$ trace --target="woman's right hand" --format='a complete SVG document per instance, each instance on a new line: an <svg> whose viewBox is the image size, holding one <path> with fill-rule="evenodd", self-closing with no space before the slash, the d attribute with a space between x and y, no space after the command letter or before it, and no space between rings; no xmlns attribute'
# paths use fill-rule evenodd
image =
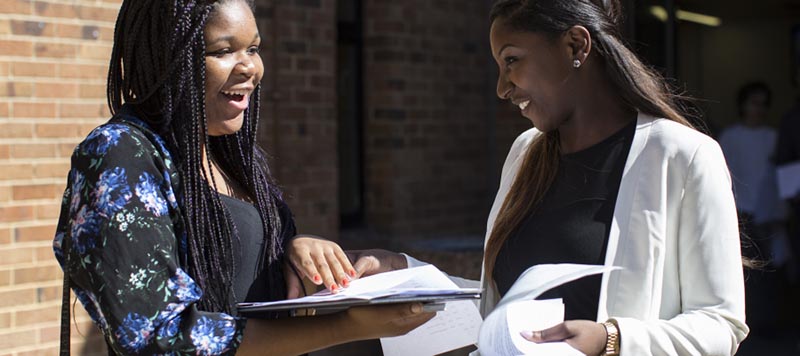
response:
<svg viewBox="0 0 800 356"><path fill-rule="evenodd" d="M353 333L353 338L357 340L374 339L384 337L389 337L403 335L424 324L435 316L436 312L424 312L423 307L421 303L405 303L403 304L380 305L370 306L354 307L340 313L340 315L343 319L343 328Z"/></svg>

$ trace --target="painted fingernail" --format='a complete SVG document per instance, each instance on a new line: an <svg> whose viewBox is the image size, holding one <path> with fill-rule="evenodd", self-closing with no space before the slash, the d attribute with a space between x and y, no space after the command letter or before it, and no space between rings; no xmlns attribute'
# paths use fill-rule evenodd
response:
<svg viewBox="0 0 800 356"><path fill-rule="evenodd" d="M528 339L532 339L533 335L533 332L529 331L523 331L519 333L523 338Z"/></svg>
<svg viewBox="0 0 800 356"><path fill-rule="evenodd" d="M336 284L332 284L330 287L330 290L335 292L336 290L337 292L338 286Z"/></svg>
<svg viewBox="0 0 800 356"><path fill-rule="evenodd" d="M317 283L321 282L321 277L319 275L315 275L313 278L314 282L318 282Z"/></svg>
<svg viewBox="0 0 800 356"><path fill-rule="evenodd" d="M346 279L343 279L341 284L342 284L343 287L348 287L349 283L350 282Z"/></svg>
<svg viewBox="0 0 800 356"><path fill-rule="evenodd" d="M356 271L355 270L351 270L350 269L349 274L352 277L356 277L357 275Z"/></svg>

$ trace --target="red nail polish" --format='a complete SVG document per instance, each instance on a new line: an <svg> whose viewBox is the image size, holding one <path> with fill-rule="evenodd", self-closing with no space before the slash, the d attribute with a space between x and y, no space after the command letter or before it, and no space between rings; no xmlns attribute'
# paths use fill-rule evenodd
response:
<svg viewBox="0 0 800 356"><path fill-rule="evenodd" d="M321 281L321 277L319 275L315 275L313 279L315 283L316 282L320 282Z"/></svg>
<svg viewBox="0 0 800 356"><path fill-rule="evenodd" d="M357 274L355 270L350 270L349 273L351 277L356 277Z"/></svg>
<svg viewBox="0 0 800 356"><path fill-rule="evenodd" d="M338 288L336 284L332 284L330 288L331 291L336 291Z"/></svg>
<svg viewBox="0 0 800 356"><path fill-rule="evenodd" d="M343 279L341 284L342 284L343 287L347 287L349 284L349 283L347 279Z"/></svg>

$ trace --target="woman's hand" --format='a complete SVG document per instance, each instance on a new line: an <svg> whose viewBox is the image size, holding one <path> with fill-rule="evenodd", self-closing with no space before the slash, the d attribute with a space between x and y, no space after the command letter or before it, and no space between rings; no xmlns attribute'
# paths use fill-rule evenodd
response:
<svg viewBox="0 0 800 356"><path fill-rule="evenodd" d="M569 320L547 329L539 331L525 332L521 333L524 338L530 341L538 343L563 341L584 354L590 356L595 356L599 355L604 351L606 343L607 335L605 328L602 324L586 320Z"/></svg>
<svg viewBox="0 0 800 356"><path fill-rule="evenodd" d="M350 261L338 244L319 237L307 235L302 235L294 238L288 243L287 254L289 262L299 275L298 277L307 279L316 285L322 284L332 292L336 292L339 288L348 286L349 280L358 276ZM287 284L290 294L298 287L297 280L290 275L294 273L286 272Z"/></svg>
<svg viewBox="0 0 800 356"><path fill-rule="evenodd" d="M345 252L352 262L356 272L356 277L364 277L380 273L407 268L407 262L405 257L398 253L380 249L370 249L368 250L349 250Z"/></svg>
<svg viewBox="0 0 800 356"><path fill-rule="evenodd" d="M360 340L403 335L422 325L434 317L437 313L429 312L423 312L423 307L421 303L407 303L400 304L354 307L340 313L343 327L354 335L353 339Z"/></svg>

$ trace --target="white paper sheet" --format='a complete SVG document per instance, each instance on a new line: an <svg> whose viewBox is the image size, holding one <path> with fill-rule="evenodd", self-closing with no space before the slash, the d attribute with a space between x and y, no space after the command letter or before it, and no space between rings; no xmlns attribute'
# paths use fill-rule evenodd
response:
<svg viewBox="0 0 800 356"><path fill-rule="evenodd" d="M452 350L475 344L478 338L478 334L482 319L475 304L471 301L457 301L447 303L446 309L437 313L437 316L422 326L402 336L381 339L384 356L406 356L410 355L429 356L435 355Z"/></svg>
<svg viewBox="0 0 800 356"><path fill-rule="evenodd" d="M405 356L409 355L430 356L471 345L477 342L479 329L482 321L479 311L472 301L458 301L447 303L446 309L437 313L435 317L423 325L405 335L401 336L381 339L384 356ZM424 286L435 285L450 288L458 288L454 283L442 273L435 274L422 270L418 273L426 273L401 284L403 288L419 288Z"/></svg>
<svg viewBox="0 0 800 356"><path fill-rule="evenodd" d="M307 297L270 302L239 303L239 307L257 307L291 305L296 305L302 303L317 303L351 299L368 300L388 296L402 297L407 296L417 296L452 293L463 291L476 294L480 293L480 289L472 289L458 288L447 276L432 265L426 265L420 267L398 270L374 275L351 281L349 286L334 294L326 290Z"/></svg>
<svg viewBox="0 0 800 356"><path fill-rule="evenodd" d="M525 340L519 333L523 331L543 330L564 321L564 307L561 299L538 301L534 299L553 287L590 275L597 274L617 269L618 267L569 264L550 264L531 267L520 276L495 309L484 321L480 329L478 345L481 356L522 355L579 356L583 354L563 342L538 344Z"/></svg>
<svg viewBox="0 0 800 356"><path fill-rule="evenodd" d="M800 161L788 164L777 167L777 175L779 196L783 199L788 199L796 197L800 192Z"/></svg>

